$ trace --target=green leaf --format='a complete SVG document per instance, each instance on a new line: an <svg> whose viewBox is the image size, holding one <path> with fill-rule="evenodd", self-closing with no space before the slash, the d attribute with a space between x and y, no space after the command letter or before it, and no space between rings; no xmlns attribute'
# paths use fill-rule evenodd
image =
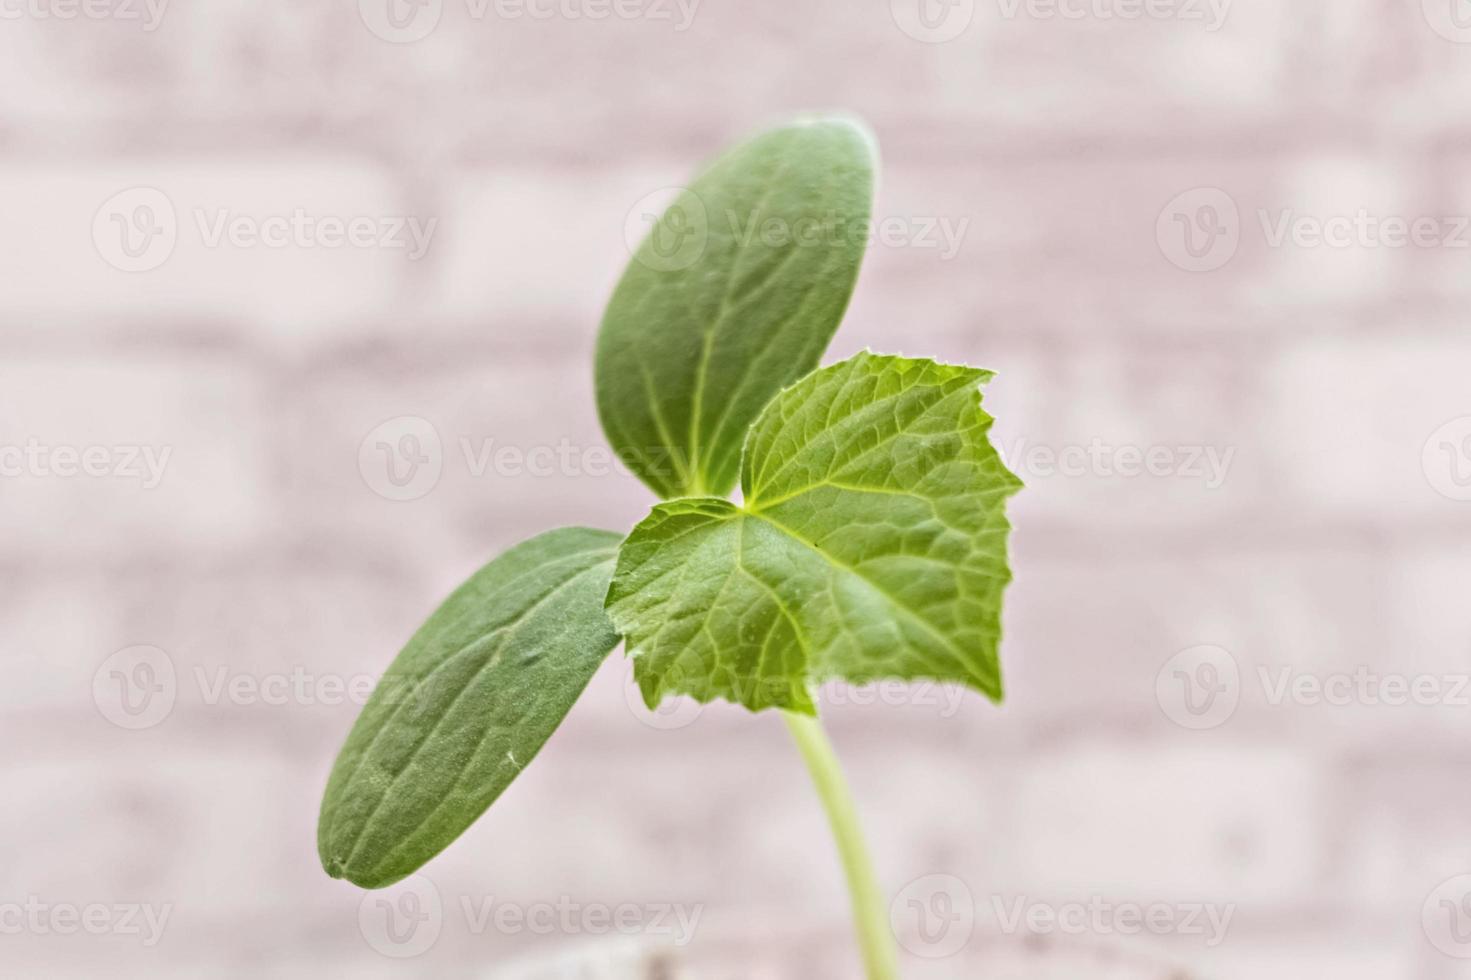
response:
<svg viewBox="0 0 1471 980"><path fill-rule="evenodd" d="M448 598L411 639L379 683L352 730L336 762L323 799L318 830L319 855L326 873L368 888L384 887L410 874L457 838L506 788L551 736L618 639L601 608L620 537L606 531L565 527L518 544L486 565Z"/></svg>
<svg viewBox="0 0 1471 980"><path fill-rule="evenodd" d="M999 701L1003 695L998 658L1002 592L1008 581L1006 499L1021 486L987 440L992 419L981 409L978 386L992 375L974 368L866 353L811 374L775 398L748 434L741 472L744 506L707 496L660 503L623 543L608 597L608 613L626 642L644 698L652 708L667 694L686 693L703 702L720 697L756 710L775 706L814 714L811 686L833 678L859 684L886 678L964 683Z"/></svg>
<svg viewBox="0 0 1471 980"><path fill-rule="evenodd" d="M621 458L659 495L728 494L735 484L743 435L773 394L816 367L850 300L869 233L876 153L871 135L858 123L841 117L802 120L761 134L721 156L655 222L613 294L602 322L596 357L597 402L606 434Z"/></svg>

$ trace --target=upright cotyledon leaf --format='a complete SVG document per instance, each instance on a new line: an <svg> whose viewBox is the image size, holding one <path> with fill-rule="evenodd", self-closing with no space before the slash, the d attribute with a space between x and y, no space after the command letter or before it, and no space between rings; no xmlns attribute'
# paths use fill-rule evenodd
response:
<svg viewBox="0 0 1471 980"><path fill-rule="evenodd" d="M772 706L812 713L811 686L832 678L859 684L889 677L964 683L999 701L1003 693L998 658L1002 593L1008 581L1006 499L1020 487L987 439L992 419L981 409L978 387L991 373L974 368L866 353L809 375L774 399L748 434L741 470L744 505L706 496L659 503L622 545L606 608L634 658L636 677L650 707L667 694L685 693L703 702L720 697L756 710Z"/></svg>
<svg viewBox="0 0 1471 980"><path fill-rule="evenodd" d="M655 220L607 305L598 340L595 369L598 408L606 434L618 454L660 497L729 493L736 481L741 443L749 426L776 391L814 369L848 306L868 237L876 164L875 141L862 125L850 119L820 116L761 133L720 157Z"/></svg>
<svg viewBox="0 0 1471 980"><path fill-rule="evenodd" d="M518 544L486 565L450 596L411 639L379 683L352 730L336 762L324 796L318 827L319 856L326 872L367 888L385 887L413 872L458 837L505 789L548 739L618 640L601 608L620 537L605 531L565 527Z"/></svg>

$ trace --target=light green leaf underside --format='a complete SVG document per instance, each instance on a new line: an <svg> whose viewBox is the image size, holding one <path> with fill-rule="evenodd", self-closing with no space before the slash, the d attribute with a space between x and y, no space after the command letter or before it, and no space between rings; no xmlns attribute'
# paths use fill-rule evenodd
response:
<svg viewBox="0 0 1471 980"><path fill-rule="evenodd" d="M486 565L446 600L413 637L383 677L356 722L336 762L323 799L318 828L319 855L326 872L368 888L383 887L411 874L461 834L506 788L549 738L618 640L601 608L620 537L607 531L565 527L520 543Z"/></svg>
<svg viewBox="0 0 1471 980"><path fill-rule="evenodd" d="M664 212L636 253L609 302L600 330L595 365L598 408L608 440L639 477L664 498L689 494L727 495L736 483L742 441L749 426L776 392L815 367L848 306L865 247L874 184L875 152L871 136L859 124L839 117L803 120L761 134L721 156Z"/></svg>
<svg viewBox="0 0 1471 980"><path fill-rule="evenodd" d="M991 418L981 410L978 386L991 376L983 370L866 353L810 375L775 398L748 435L741 475L745 506L706 496L658 504L623 544L608 598L608 613L627 644L644 697L653 706L666 694L686 693L701 701L723 698L757 710L771 706L813 712L810 688L825 680L929 679L966 684L999 701L1003 692L997 653L1003 589L1008 584L1006 499L1020 487L987 439Z"/></svg>

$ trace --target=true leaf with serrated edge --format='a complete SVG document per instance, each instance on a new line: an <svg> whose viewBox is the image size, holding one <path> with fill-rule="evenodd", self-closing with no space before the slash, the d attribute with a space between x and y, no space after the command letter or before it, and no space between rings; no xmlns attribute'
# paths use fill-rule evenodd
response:
<svg viewBox="0 0 1471 980"><path fill-rule="evenodd" d="M810 687L831 678L858 684L889 678L964 683L999 701L1003 693L998 657L1002 593L1008 581L1006 499L1020 487L987 439L991 419L980 407L979 385L992 375L980 369L864 353L806 377L773 400L749 432L741 465L742 507L711 496L660 503L623 543L608 596L607 611L627 645L645 701L653 707L667 694L687 694L702 702L721 697L755 710L776 707L814 713Z"/></svg>
<svg viewBox="0 0 1471 980"><path fill-rule="evenodd" d="M501 794L556 729L618 639L601 609L620 536L606 531L566 527L531 538L495 558L455 591L415 634L381 680L353 728L337 760L324 795L318 830L319 855L327 873L369 888L384 887L412 873L459 836Z"/></svg>
<svg viewBox="0 0 1471 980"><path fill-rule="evenodd" d="M718 158L661 216L635 254L606 309L599 336L595 368L599 414L611 444L636 474L663 498L689 494L727 495L736 482L741 444L748 427L776 392L815 367L849 304L869 232L876 152L870 133L852 119L823 117L803 120L762 133Z"/></svg>

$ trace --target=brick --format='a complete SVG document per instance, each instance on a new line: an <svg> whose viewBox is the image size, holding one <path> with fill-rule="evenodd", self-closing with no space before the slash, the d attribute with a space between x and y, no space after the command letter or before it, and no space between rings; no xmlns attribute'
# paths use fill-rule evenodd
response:
<svg viewBox="0 0 1471 980"><path fill-rule="evenodd" d="M12 554L107 556L119 561L134 561L173 548L240 548L250 545L268 528L274 494L269 476L264 379L225 357L181 353L174 356L11 356L0 369L0 387L6 391L6 408L0 420L0 445L7 446L9 475L3 481L9 502L0 523Z"/></svg>
<svg viewBox="0 0 1471 980"><path fill-rule="evenodd" d="M391 222L419 218L432 255L431 219L377 165L339 153L318 157L284 153L251 159L210 156L122 159L91 167L9 163L2 178L14 195L10 218L0 235L0 256L11 273L0 288L0 311L17 321L114 322L130 316L166 321L183 319L249 322L260 335L286 345L301 345L353 331L360 320L393 312L415 277L417 243ZM357 245L321 222L366 221ZM302 231L293 230L299 212Z"/></svg>

